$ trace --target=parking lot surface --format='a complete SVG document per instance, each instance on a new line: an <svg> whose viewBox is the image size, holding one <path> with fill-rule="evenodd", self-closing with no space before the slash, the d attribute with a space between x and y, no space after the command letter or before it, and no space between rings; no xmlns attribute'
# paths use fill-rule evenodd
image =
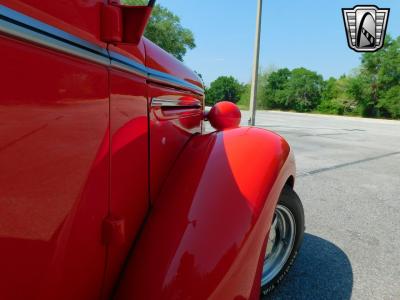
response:
<svg viewBox="0 0 400 300"><path fill-rule="evenodd" d="M285 137L295 152L297 164L297 179L295 188L303 202L306 220L306 234L302 248L295 264L283 284L270 295L270 299L400 299L400 121L379 120L293 113L258 111L256 125L276 132ZM248 113L243 111L243 124L247 123Z"/></svg>

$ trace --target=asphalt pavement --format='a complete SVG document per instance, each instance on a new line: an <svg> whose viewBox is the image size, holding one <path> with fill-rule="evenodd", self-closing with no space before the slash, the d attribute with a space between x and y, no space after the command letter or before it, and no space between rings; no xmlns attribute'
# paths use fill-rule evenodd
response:
<svg viewBox="0 0 400 300"><path fill-rule="evenodd" d="M396 121L267 111L257 111L256 125L276 132L287 139L295 153L297 164L297 177L295 188L303 202L306 220L306 235L297 260L287 278L268 298L275 299L400 299L400 121ZM243 111L242 123L247 124L248 113Z"/></svg>

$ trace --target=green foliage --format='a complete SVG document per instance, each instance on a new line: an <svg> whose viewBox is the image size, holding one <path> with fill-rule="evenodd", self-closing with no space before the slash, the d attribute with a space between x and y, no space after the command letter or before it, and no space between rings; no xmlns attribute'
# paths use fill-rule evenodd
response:
<svg viewBox="0 0 400 300"><path fill-rule="evenodd" d="M265 92L265 96L263 100L264 107L272 109L294 110L302 112L310 111L316 108L320 102L324 86L324 82L322 76L312 71L302 68L298 68L291 71L285 67L274 72L269 75L267 83L264 88Z"/></svg>
<svg viewBox="0 0 400 300"><path fill-rule="evenodd" d="M221 76L211 83L210 88L206 92L206 105L212 105L220 101L230 101L236 103L239 101L244 88L234 77L230 76Z"/></svg>
<svg viewBox="0 0 400 300"><path fill-rule="evenodd" d="M261 72L258 77L258 86L256 99L257 101L257 107L260 108L266 108L265 104L263 102L266 96L265 94L266 86L268 83L268 79L272 71L271 70L268 70ZM237 103L240 107L248 109L250 105L251 91L251 84L249 83L244 85L243 84L243 89L239 102Z"/></svg>
<svg viewBox="0 0 400 300"><path fill-rule="evenodd" d="M318 112L329 114L339 115L343 115L344 114L344 110L343 105L339 99L332 98L334 99L330 99L322 100L316 110Z"/></svg>
<svg viewBox="0 0 400 300"><path fill-rule="evenodd" d="M377 52L363 54L360 67L349 76L344 75L339 78L329 78L325 82L320 74L303 68L290 70L286 68L268 72L262 72L259 77L259 87L257 95L257 107L263 109L271 109L292 110L302 112L314 111L331 114L348 115L358 115L372 117L400 118L400 37L395 40L389 36L383 49ZM235 95L233 102L236 102L237 94L240 89L240 84L231 77L223 77L212 83L208 93L208 104L213 104L220 99L228 99L227 89L234 89L230 86L236 86ZM239 104L243 108L248 108L251 88L250 84L242 85Z"/></svg>
<svg viewBox="0 0 400 300"><path fill-rule="evenodd" d="M238 106L245 109L249 109L251 93L251 85L249 84L245 84L244 86L243 84L243 89L238 102L237 103Z"/></svg>
<svg viewBox="0 0 400 300"><path fill-rule="evenodd" d="M379 100L378 107L379 108L383 110L383 116L385 116L393 118L400 118L400 86L398 85L397 85L388 90L383 98Z"/></svg>
<svg viewBox="0 0 400 300"><path fill-rule="evenodd" d="M320 102L321 97L324 84L322 76L312 71L308 70L304 68L299 68L292 71L287 85L287 96L289 107L294 108L294 110L301 112L305 112L310 111L316 108Z"/></svg>
<svg viewBox="0 0 400 300"><path fill-rule="evenodd" d="M324 90L323 88L322 95L322 101L334 99L338 98L340 92L339 89L337 81L339 81L335 78L331 77L325 83Z"/></svg>
<svg viewBox="0 0 400 300"><path fill-rule="evenodd" d="M360 70L351 87L350 92L355 98L359 105L362 116L375 117L385 117L398 118L397 112L398 100L394 94L395 88L400 85L400 36L396 40L387 35L384 47L379 51L372 53L365 53L362 57Z"/></svg>
<svg viewBox="0 0 400 300"><path fill-rule="evenodd" d="M264 108L275 109L288 109L289 104L288 103L288 93L287 89L289 80L291 73L288 68L284 68L271 73L268 77L268 79L264 87L264 98L262 99L262 103Z"/></svg>
<svg viewBox="0 0 400 300"><path fill-rule="evenodd" d="M344 75L339 78L330 78L324 81L320 75L304 68L290 70L286 68L276 70L267 74L261 73L257 98L257 108L270 109L293 110L301 112L310 111L315 111L324 113L346 115L359 115L369 117L375 117L400 118L400 36L396 39L387 36L383 49L376 52L363 54L360 67L349 76ZM245 85L239 104L247 106L250 96L250 85Z"/></svg>
<svg viewBox="0 0 400 300"><path fill-rule="evenodd" d="M349 92L353 78L344 76L339 77L339 79L331 78L325 81L321 102L317 108L317 111L330 114L337 114L341 115L346 114L356 114L357 110L357 103L353 96L349 95Z"/></svg>
<svg viewBox="0 0 400 300"><path fill-rule="evenodd" d="M188 49L192 49L196 47L194 36L192 32L188 29L183 27L180 22L180 18L166 8L158 4L154 8L152 16L145 32L145 36L162 48L173 55L178 59L182 61ZM123 0L122 3L126 5L146 5L149 1L141 0Z"/></svg>

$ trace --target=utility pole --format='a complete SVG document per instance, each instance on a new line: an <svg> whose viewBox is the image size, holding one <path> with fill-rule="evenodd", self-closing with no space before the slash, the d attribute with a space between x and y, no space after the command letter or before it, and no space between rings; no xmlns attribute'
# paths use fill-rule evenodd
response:
<svg viewBox="0 0 400 300"><path fill-rule="evenodd" d="M262 11L262 0L258 0L257 16L256 25L255 44L254 49L254 53L253 70L251 87L250 108L250 117L248 121L249 125L254 126L255 124L256 107L257 101L257 92L258 80L259 64L260 42L261 27Z"/></svg>

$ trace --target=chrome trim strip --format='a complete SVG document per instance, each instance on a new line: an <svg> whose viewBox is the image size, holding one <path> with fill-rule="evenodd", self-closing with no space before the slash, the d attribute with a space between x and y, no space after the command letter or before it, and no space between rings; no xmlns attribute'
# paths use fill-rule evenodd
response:
<svg viewBox="0 0 400 300"><path fill-rule="evenodd" d="M11 9L3 5L0 5L0 18L4 18L8 19L13 23L18 23L15 25L19 25L40 33L48 35L56 39L63 40L72 44L78 47L82 47L97 53L104 56L108 56L107 49L96 45L73 35L57 28L42 22Z"/></svg>
<svg viewBox="0 0 400 300"><path fill-rule="evenodd" d="M127 67L127 70L133 69L137 72L139 72L146 76L148 76L148 68L143 65L139 63L134 60L113 51L109 51L109 53L111 60L116 62Z"/></svg>
<svg viewBox="0 0 400 300"><path fill-rule="evenodd" d="M34 43L40 44L53 49L80 57L90 61L98 63L104 65L109 65L110 63L109 59L103 56L83 49L47 36L14 24L4 20L0 18L0 32L4 32L10 35L18 37L22 39L30 41Z"/></svg>
<svg viewBox="0 0 400 300"><path fill-rule="evenodd" d="M181 87L183 86L195 91L196 91L202 94L204 93L204 90L196 85L190 83L186 81L166 73L161 72L150 68L148 68L149 78L151 80L152 80L163 83L172 85L177 87Z"/></svg>
<svg viewBox="0 0 400 300"><path fill-rule="evenodd" d="M195 103L191 104L186 103L180 100L173 99L153 98L152 97L151 106L152 107L186 107L201 108L201 104L200 103L196 104Z"/></svg>
<svg viewBox="0 0 400 300"><path fill-rule="evenodd" d="M118 62L120 61L111 60L110 66L120 70L127 71L127 72L136 74L143 77L147 78L148 76L147 72L144 72L136 68L126 64L122 63Z"/></svg>
<svg viewBox="0 0 400 300"><path fill-rule="evenodd" d="M19 38L70 54L104 65L113 67L145 77L150 80L176 87L184 87L190 89L204 95L204 90L198 86L166 73L149 68L127 57L113 51L109 51L105 48L100 47L87 41L54 27L13 10L3 5L0 5L0 31Z"/></svg>
<svg viewBox="0 0 400 300"><path fill-rule="evenodd" d="M116 67L130 72L134 72L148 77L151 81L152 80L159 82L177 87L185 87L203 94L205 92L199 87L184 80L175 77L166 73L162 72L149 68L148 68L141 64L127 57L113 51L110 51L110 55L112 62L110 64Z"/></svg>

